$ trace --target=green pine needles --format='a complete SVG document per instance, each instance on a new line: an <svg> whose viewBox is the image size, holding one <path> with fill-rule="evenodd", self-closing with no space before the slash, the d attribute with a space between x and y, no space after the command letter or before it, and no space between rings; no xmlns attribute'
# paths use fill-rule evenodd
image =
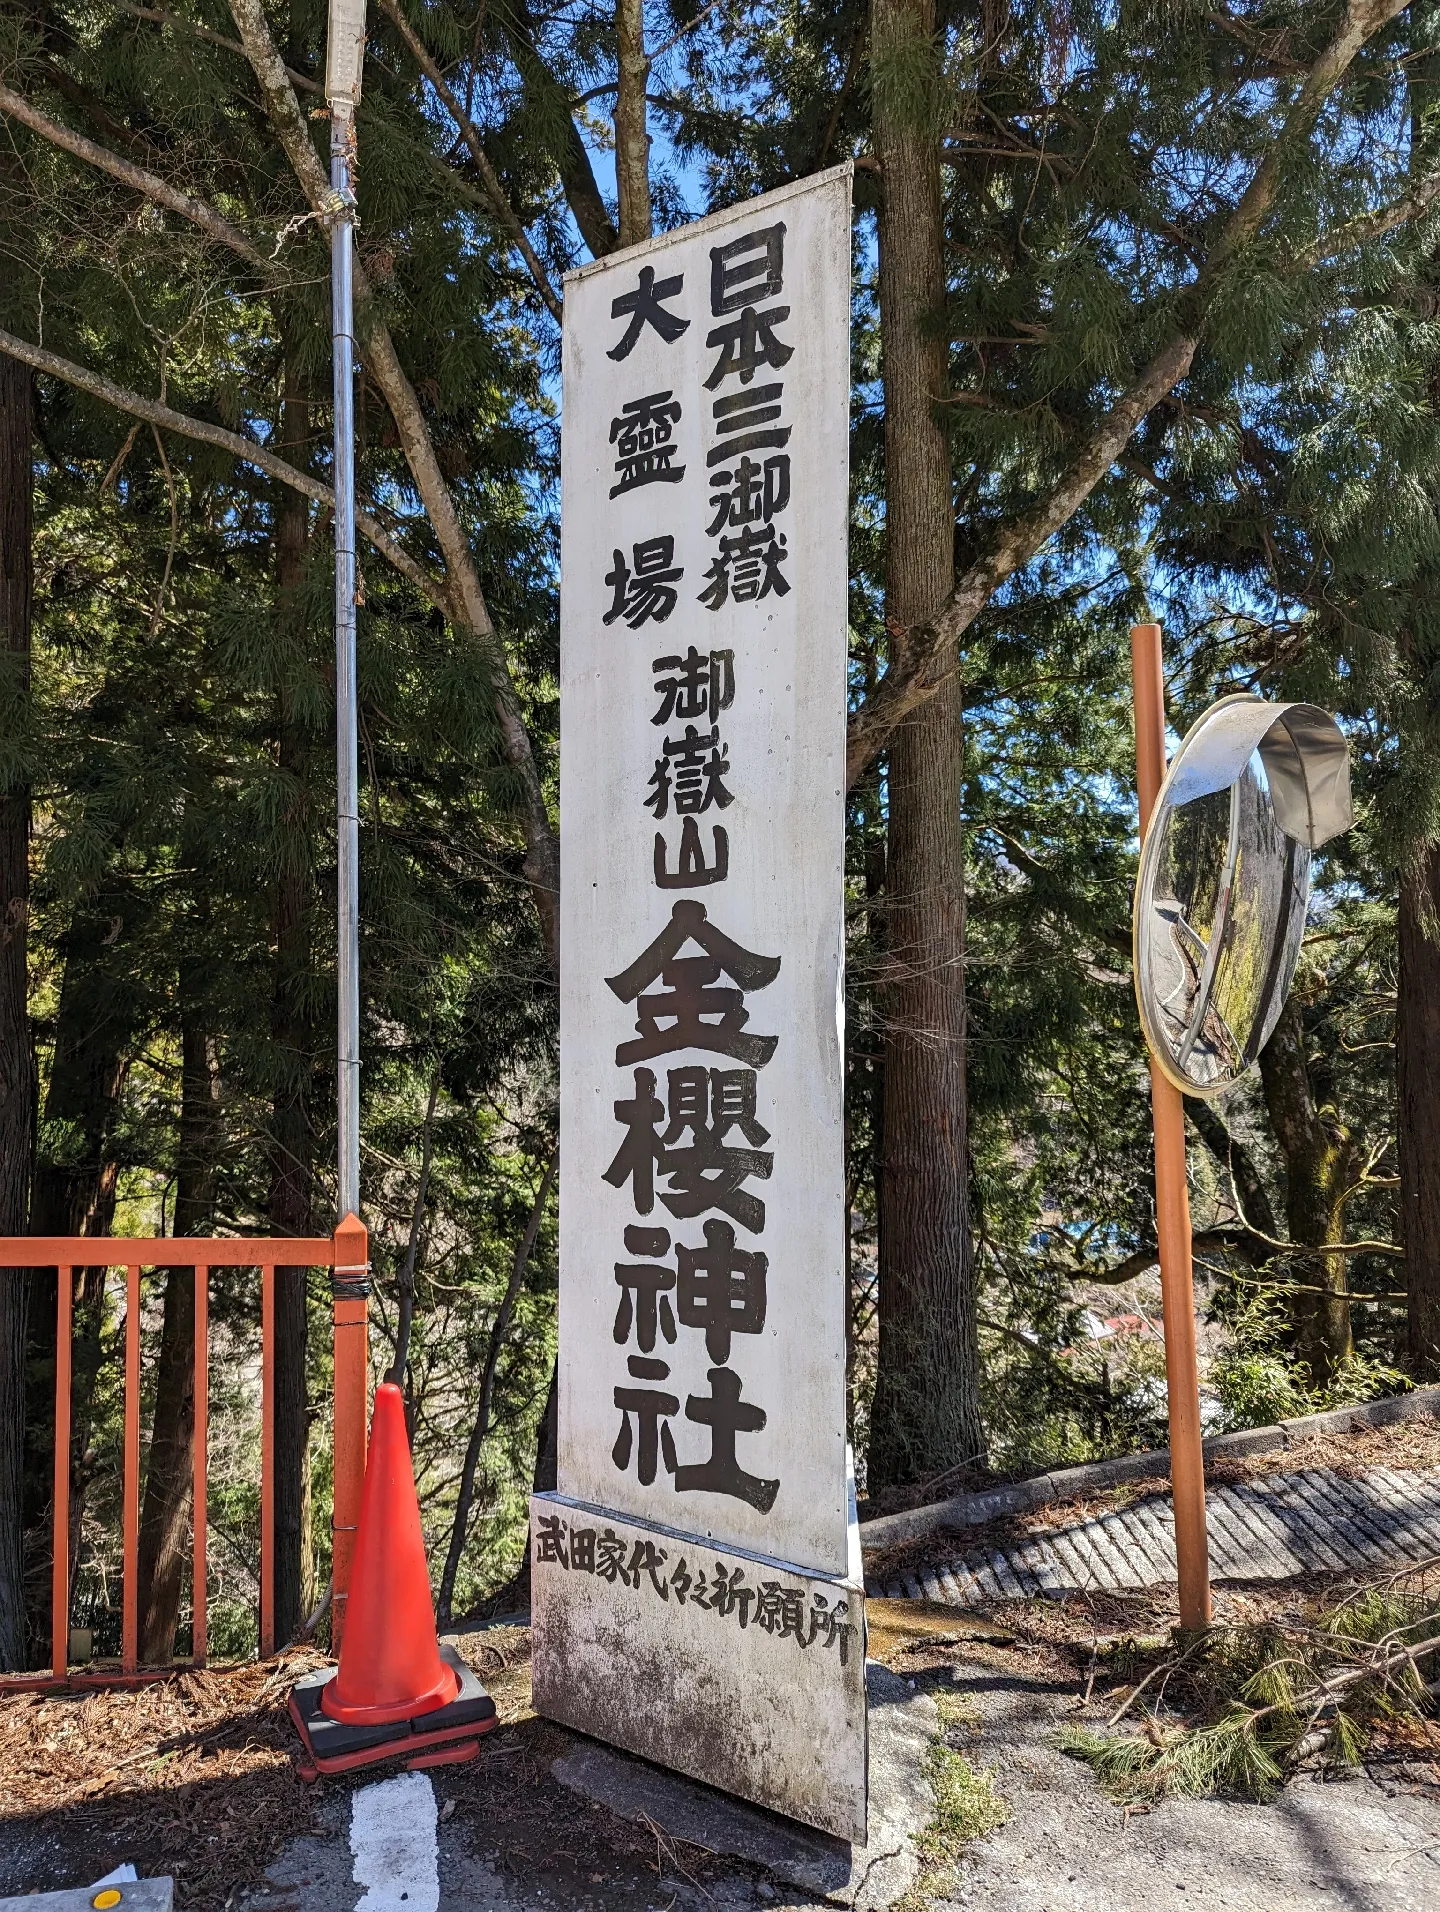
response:
<svg viewBox="0 0 1440 1912"><path fill-rule="evenodd" d="M1102 1731L1076 1725L1061 1729L1061 1749L1089 1764L1117 1801L1144 1805L1169 1796L1226 1796L1268 1800L1307 1759L1335 1767L1356 1766L1382 1725L1418 1715L1434 1703L1433 1684L1440 1661L1440 1596L1433 1570L1361 1589L1304 1621L1287 1620L1212 1629L1154 1664ZM1145 1695L1139 1731L1120 1734L1113 1730ZM1183 1713L1160 1713L1167 1699Z"/></svg>

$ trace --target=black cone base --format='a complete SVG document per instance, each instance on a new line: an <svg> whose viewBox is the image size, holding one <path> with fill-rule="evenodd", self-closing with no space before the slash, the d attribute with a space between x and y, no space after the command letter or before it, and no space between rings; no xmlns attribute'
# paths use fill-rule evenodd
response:
<svg viewBox="0 0 1440 1912"><path fill-rule="evenodd" d="M457 1741L474 1740L497 1724L496 1705L472 1670L449 1645L440 1644L440 1658L455 1671L461 1686L456 1698L445 1705L396 1723L357 1726L330 1719L320 1708L324 1687L335 1677L338 1667L321 1668L301 1679L292 1690L288 1709L317 1771L334 1774L388 1759L404 1758Z"/></svg>

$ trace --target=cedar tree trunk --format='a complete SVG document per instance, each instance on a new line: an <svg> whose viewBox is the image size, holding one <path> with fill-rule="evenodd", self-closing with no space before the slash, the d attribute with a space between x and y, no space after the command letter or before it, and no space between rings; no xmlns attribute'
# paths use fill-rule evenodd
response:
<svg viewBox="0 0 1440 1912"><path fill-rule="evenodd" d="M1421 840L1411 844L1401 871L1398 916L1398 992L1396 1026L1396 1116L1399 1175L1399 1226L1408 1295L1404 1353L1417 1381L1440 1381L1440 845ZM1412 53L1406 69L1411 101L1409 167L1418 180L1434 171L1440 156L1440 123L1435 110L1440 64L1436 51L1440 9L1435 0L1417 0L1408 11ZM1435 710L1434 646L1414 633L1407 648L1410 679L1430 714ZM1440 285L1440 259L1432 242L1421 279L1432 302ZM1432 374L1429 394L1431 418L1440 417L1440 375ZM1413 747L1422 752L1430 748L1423 725Z"/></svg>
<svg viewBox="0 0 1440 1912"><path fill-rule="evenodd" d="M890 746L882 1197L880 1236L880 1343L869 1452L869 1489L913 1482L983 1459L977 1326L968 1211L965 1061L964 848L961 814L962 700L958 675L903 721ZM947 354L939 328L944 292L939 142L914 76L936 56L934 0L876 0L872 13L876 142L884 177L880 227L880 303L885 401L887 622L902 629L930 619L953 587L954 514L949 449L935 410L946 385Z"/></svg>
<svg viewBox="0 0 1440 1912"><path fill-rule="evenodd" d="M649 146L646 93L649 65L644 42L644 0L616 0L615 15L618 58L618 86L615 126L616 175L621 247L639 243L651 237L652 223L649 177Z"/></svg>
<svg viewBox="0 0 1440 1912"><path fill-rule="evenodd" d="M110 902L123 923L124 897L101 897L85 919L72 925L68 934L44 1116L46 1132L59 1139L54 1156L37 1161L31 1204L31 1233L48 1236L107 1236L112 1228L118 1173L112 1138L133 1035L129 1014L106 978L103 956L113 938ZM71 1576L78 1561L85 1498L96 1458L90 1443L93 1403L103 1352L105 1267L76 1268L72 1329L70 1520ZM56 1278L53 1270L33 1276L27 1375L26 1526L48 1533L53 1479L53 1397L55 1366ZM31 1639L49 1638L49 1587L37 1581L31 1585Z"/></svg>

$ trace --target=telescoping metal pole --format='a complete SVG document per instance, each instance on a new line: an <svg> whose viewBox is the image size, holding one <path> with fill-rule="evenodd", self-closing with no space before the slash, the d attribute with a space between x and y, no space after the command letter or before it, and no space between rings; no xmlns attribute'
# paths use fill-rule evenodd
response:
<svg viewBox="0 0 1440 1912"><path fill-rule="evenodd" d="M331 107L331 184L337 203L331 226L334 423L336 716L338 863L337 892L338 1067L338 1219L359 1214L359 852L356 655L356 565L354 485L353 191L351 178L354 122L348 101L336 100Z"/></svg>
<svg viewBox="0 0 1440 1912"><path fill-rule="evenodd" d="M334 423L336 716L337 767L338 1209L332 1277L334 1379L332 1557L332 1651L340 1652L366 1461L369 1272L367 1234L360 1218L359 1131L359 848L357 736L353 289L355 110L360 96L365 35L365 0L330 0L326 87L331 116L331 232Z"/></svg>
<svg viewBox="0 0 1440 1912"><path fill-rule="evenodd" d="M1155 1156L1157 1234L1161 1272L1173 1499L1181 1625L1189 1630L1209 1626L1212 1616L1193 1289L1192 1234L1188 1200L1183 1098L1152 1056L1150 1064ZM1140 836L1142 844L1166 773L1165 722L1160 626L1146 623L1131 628Z"/></svg>

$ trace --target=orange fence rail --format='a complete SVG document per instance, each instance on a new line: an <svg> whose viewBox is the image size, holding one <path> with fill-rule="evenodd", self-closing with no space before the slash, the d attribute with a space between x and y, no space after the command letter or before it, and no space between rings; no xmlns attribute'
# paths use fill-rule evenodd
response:
<svg viewBox="0 0 1440 1912"><path fill-rule="evenodd" d="M152 1677L138 1665L138 1548L140 1497L140 1286L142 1269L193 1266L195 1285L194 1361L192 1666L206 1661L208 1346L209 1272L214 1267L258 1267L261 1272L262 1360L262 1446L259 1647L261 1658L274 1653L274 1308L276 1267L328 1267L331 1271L334 1348L334 1477L332 1531L332 1643L337 1653L343 1629L365 1464L368 1379L368 1237L364 1226L350 1215L331 1238L0 1238L0 1268L57 1269L57 1313L52 1530L51 1672L44 1676L0 1677L0 1688L111 1685ZM99 1267L127 1270L123 1455L123 1586L121 1666L118 1673L71 1674L69 1666L72 1311L75 1271Z"/></svg>

